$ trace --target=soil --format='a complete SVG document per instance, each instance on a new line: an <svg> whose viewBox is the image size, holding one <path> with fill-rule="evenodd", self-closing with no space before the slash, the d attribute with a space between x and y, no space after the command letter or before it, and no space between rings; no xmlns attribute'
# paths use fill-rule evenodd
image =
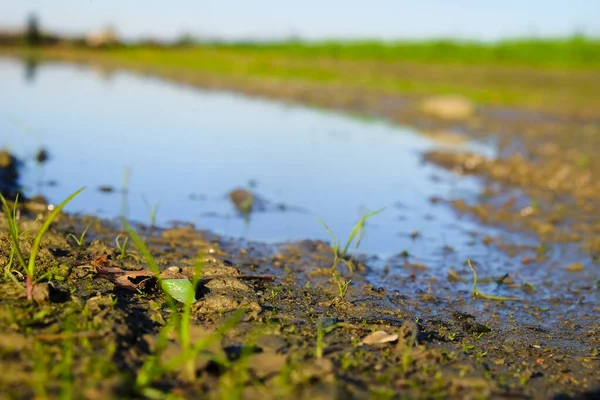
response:
<svg viewBox="0 0 600 400"><path fill-rule="evenodd" d="M600 123L593 117L547 115L526 111L479 107L470 118L448 121L420 112L417 100L377 96L330 88L291 87L283 93L274 84L262 90L246 86L238 89L257 94L354 111L423 129L497 142L498 154L490 159L471 154L432 152L423 159L462 174L476 174L487 186L475 199L433 199L471 216L525 238L522 246L509 245L504 236L474 238L520 259L496 277L473 259L479 285L474 291L472 272L466 262L455 269L431 271L402 253L384 270L374 268L366 256L341 261L332 276L333 251L327 243L309 240L277 246L228 240L186 225L166 229L136 225L164 274L163 279L187 277L201 251L205 267L191 311L190 341L206 344L192 360L192 374L186 364L173 362L186 343L168 327L176 312L146 266L142 252L130 243L124 252L115 247L115 237L128 235L118 224L91 216L61 215L44 237L36 263L35 300L26 300L21 267L9 263L11 250L6 217L0 217L0 265L11 270L15 281L6 276L0 286L0 371L0 398L38 398L66 396L95 399L179 396L185 398L568 398L591 399L600 395L600 165L595 156L600 153ZM27 257L34 235L49 212L42 199L20 201L21 244ZM2 188L14 188L15 176L0 167ZM172 366L141 384L151 365ZM70 234L77 237L90 226L81 245ZM9 166L19 162L6 154Z"/></svg>

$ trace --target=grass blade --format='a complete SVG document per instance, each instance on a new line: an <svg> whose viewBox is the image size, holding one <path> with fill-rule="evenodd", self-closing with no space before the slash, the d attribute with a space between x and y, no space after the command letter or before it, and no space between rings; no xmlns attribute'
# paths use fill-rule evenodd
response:
<svg viewBox="0 0 600 400"><path fill-rule="evenodd" d="M477 289L477 274L475 268L473 267L470 259L468 258L467 263L473 273L473 281L472 298L481 298L489 300L498 301L518 301L521 299L514 297L509 297L490 295L485 294Z"/></svg>
<svg viewBox="0 0 600 400"><path fill-rule="evenodd" d="M24 271L27 270L27 265L19 244L19 235L17 219L17 215L18 194L16 197L14 202L13 209L11 210L4 196L0 194L0 200L2 201L2 205L3 211L7 219L8 224L9 228L9 234L13 245L12 248L16 256Z"/></svg>
<svg viewBox="0 0 600 400"><path fill-rule="evenodd" d="M125 229L135 245L137 247L149 268L157 277L159 280L161 271L153 257L142 239L137 232L129 223L125 218L122 218L122 223Z"/></svg>
<svg viewBox="0 0 600 400"><path fill-rule="evenodd" d="M64 200L54 209L48 218L42 226L36 237L32 246L27 270L27 274L33 277L34 273L35 265L35 261L39 248L42 238L45 233L49 228L54 219L55 219L64 207L67 204L80 193L86 188L82 187Z"/></svg>
<svg viewBox="0 0 600 400"><path fill-rule="evenodd" d="M328 233L332 239L332 246L335 248L337 248L337 241L335 236L328 226L327 225L322 219L317 216L316 217L316 218L321 224Z"/></svg>
<svg viewBox="0 0 600 400"><path fill-rule="evenodd" d="M383 208L367 213L360 219L354 227L349 236L346 244L343 250L343 256L347 255L348 250L352 242L357 235L359 235L359 237L356 244L355 249L357 249L360 242L362 238L359 234L364 228L366 221L373 216L382 212L385 209Z"/></svg>
<svg viewBox="0 0 600 400"><path fill-rule="evenodd" d="M140 252L150 270L155 276L163 291L169 295L166 296L169 307L172 310L174 318L177 314L177 306L174 299L169 293L168 289L163 284L163 280L161 276L161 271L152 255L143 240L136 231L125 218L122 218L122 224L131 239Z"/></svg>

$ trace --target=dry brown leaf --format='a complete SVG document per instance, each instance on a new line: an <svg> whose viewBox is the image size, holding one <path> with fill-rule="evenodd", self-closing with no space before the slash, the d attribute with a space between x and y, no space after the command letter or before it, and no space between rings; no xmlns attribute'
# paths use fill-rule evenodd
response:
<svg viewBox="0 0 600 400"><path fill-rule="evenodd" d="M384 331L376 331L366 336L360 343L362 345L368 345L388 343L394 342L398 340L399 336L396 334L390 334Z"/></svg>

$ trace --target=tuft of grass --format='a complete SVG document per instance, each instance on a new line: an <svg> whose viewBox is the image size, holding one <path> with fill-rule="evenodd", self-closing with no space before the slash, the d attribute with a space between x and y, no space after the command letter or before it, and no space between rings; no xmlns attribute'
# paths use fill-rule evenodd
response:
<svg viewBox="0 0 600 400"><path fill-rule="evenodd" d="M352 273L353 269L351 261L359 247L360 243L364 237L365 226L368 219L385 210L382 208L377 210L367 213L357 222L350 233L345 245L342 249L341 244L331 230L323 220L317 216L317 219L328 233L332 239L332 247L334 254L334 260L332 270L336 270L337 265L340 260L344 260ZM353 242L355 243L354 249L352 255L347 254Z"/></svg>
<svg viewBox="0 0 600 400"><path fill-rule="evenodd" d="M28 300L33 300L33 289L35 273L36 259L43 236L49 228L51 224L65 206L86 188L83 187L70 195L53 210L40 229L37 234L32 245L28 261L25 261L25 257L20 247L19 238L19 230L17 214L17 210L18 196L15 200L12 211L5 198L0 193L0 197L4 214L7 219L9 228L9 232L12 248L11 253L13 251L22 267L26 273L26 291Z"/></svg>
<svg viewBox="0 0 600 400"><path fill-rule="evenodd" d="M477 289L477 274L472 264L470 259L466 261L468 265L472 271L474 276L474 279L472 293L473 298L483 298L488 300L501 301L517 301L521 299L514 297L508 297L489 295L483 293Z"/></svg>
<svg viewBox="0 0 600 400"><path fill-rule="evenodd" d="M245 385L248 381L255 387L260 390L265 389L259 381L251 376L250 371L250 358L255 352L257 338L260 333L260 329L253 329L248 333L247 338L242 345L239 357L235 360L229 361L226 357L219 362L228 370L219 379L218 385L215 398L224 400L237 399L244 399L243 393Z"/></svg>
<svg viewBox="0 0 600 400"><path fill-rule="evenodd" d="M8 263L5 267L4 272L5 278L7 277L13 280L16 284L20 285L19 281L15 277L11 271L12 265L16 256L19 263L25 268L25 264L24 257L18 244L18 238L25 232L19 233L17 221L18 221L18 212L17 208L18 200L18 194L13 205L12 211L4 198L0 193L0 197L2 201L3 211L7 217L9 229L9 233L11 240L11 249ZM16 241L18 245L14 245ZM7 215L10 214L10 217ZM16 240L12 238L16 238Z"/></svg>

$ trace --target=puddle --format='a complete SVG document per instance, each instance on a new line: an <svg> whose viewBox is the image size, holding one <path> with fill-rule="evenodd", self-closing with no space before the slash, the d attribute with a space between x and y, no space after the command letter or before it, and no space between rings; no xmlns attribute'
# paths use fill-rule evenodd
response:
<svg viewBox="0 0 600 400"><path fill-rule="evenodd" d="M411 231L420 231L422 246L443 242L456 247L470 238L465 233L477 227L466 221L459 221L450 208L429 203L430 197L450 197L454 192L479 190L474 180L465 179L458 181L442 170L422 163L421 153L436 146L436 142L413 131L377 122L367 122L305 108L221 93L191 89L124 73L116 73L107 78L88 69L64 64L46 64L39 66L32 78L17 61L3 60L0 64L0 74L7 96L0 100L2 143L27 162L22 181L28 196L40 192L54 202L82 185L90 188L68 210L117 218L123 211L121 190L124 175L129 175L127 217L143 222L150 222L149 207L158 203L157 222L187 221L220 234L271 242L311 238L329 239L314 217L320 215L341 238L347 234L359 217L367 211L385 207L386 211L371 222L361 249L384 256L420 245L409 237ZM236 213L226 194L237 187L244 187L260 196L268 206L253 214L248 224ZM494 149L475 143L466 142L454 147L491 154ZM47 149L50 160L36 167L35 156L40 147Z"/></svg>
<svg viewBox="0 0 600 400"><path fill-rule="evenodd" d="M56 63L41 64L36 68L8 59L0 60L0 78L8 95L0 99L0 129L3 133L0 147L6 147L26 163L21 181L28 196L40 193L55 203L83 185L89 188L66 210L117 219L124 212L129 219L149 224L152 210L157 204L156 223L167 227L177 221L194 223L197 227L235 238L272 243L310 239L331 239L315 217L320 216L343 242L357 220L366 212L385 207L385 211L370 220L360 250L370 254L369 264L375 266L412 264L401 273L416 275L417 285L423 289L431 278L445 280L450 267L470 281L470 271L463 262L470 257L486 267L482 275L522 274L521 280L539 282L534 271L523 271L519 256L510 256L485 242L484 237L503 235L503 244L536 247L536 240L479 224L469 215L462 216L446 203L431 200L463 198L476 200L483 188L475 177L458 177L443 169L423 162L423 152L437 148L476 152L494 158L495 146L464 140L436 140L439 135L426 135L384 123L227 93L197 90L123 72L108 75L80 66ZM239 216L228 194L239 187L252 192L258 200L249 220ZM46 149L48 160L41 164L36 162L40 148ZM556 289L550 287L537 293L543 297ZM394 285L393 279L387 278L381 282ZM404 251L411 255L406 259L398 255Z"/></svg>

